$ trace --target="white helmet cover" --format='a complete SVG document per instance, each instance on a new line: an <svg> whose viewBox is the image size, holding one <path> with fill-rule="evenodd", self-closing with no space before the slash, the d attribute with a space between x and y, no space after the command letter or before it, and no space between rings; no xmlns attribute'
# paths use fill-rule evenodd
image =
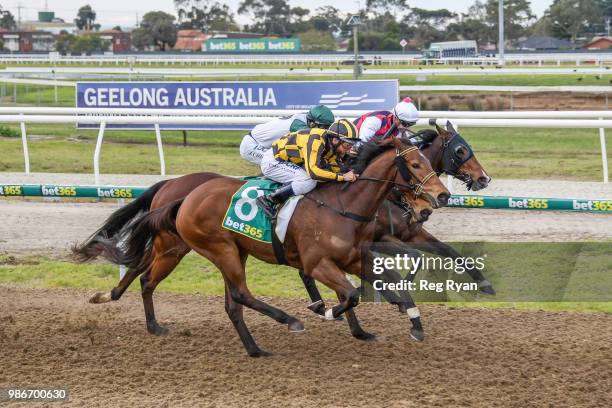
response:
<svg viewBox="0 0 612 408"><path fill-rule="evenodd" d="M418 110L410 97L405 98L396 105L393 112L396 117L403 121L410 122L416 122L418 118Z"/></svg>

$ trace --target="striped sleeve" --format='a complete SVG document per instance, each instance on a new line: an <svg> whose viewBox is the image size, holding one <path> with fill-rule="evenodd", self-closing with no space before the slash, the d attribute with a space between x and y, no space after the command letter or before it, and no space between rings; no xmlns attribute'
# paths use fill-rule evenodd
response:
<svg viewBox="0 0 612 408"><path fill-rule="evenodd" d="M315 180L328 181L344 181L343 176L320 167L324 150L322 140L319 138L310 137L304 150L304 165L305 169L311 178Z"/></svg>

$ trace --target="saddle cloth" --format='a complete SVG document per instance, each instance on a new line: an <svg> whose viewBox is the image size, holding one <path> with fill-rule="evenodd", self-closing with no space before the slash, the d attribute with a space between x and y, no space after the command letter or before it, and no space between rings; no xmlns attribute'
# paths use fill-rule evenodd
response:
<svg viewBox="0 0 612 408"><path fill-rule="evenodd" d="M222 223L223 228L243 235L258 241L268 243L272 243L272 229L270 221L256 204L256 198L262 195L268 194L281 186L281 184L271 180L263 178L249 178L233 195ZM298 196L290 199L285 203L278 213L275 232L280 242L284 242L289 222L298 203L302 196Z"/></svg>

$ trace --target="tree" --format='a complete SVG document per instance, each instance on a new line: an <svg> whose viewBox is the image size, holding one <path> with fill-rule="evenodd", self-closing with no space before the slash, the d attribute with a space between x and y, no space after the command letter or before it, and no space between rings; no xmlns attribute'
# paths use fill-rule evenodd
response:
<svg viewBox="0 0 612 408"><path fill-rule="evenodd" d="M97 33L90 33L82 34L77 36L69 33L64 30L62 30L56 38L56 49L59 53L64 54L72 53L77 54L87 54L106 51L109 47L109 43L101 38Z"/></svg>
<svg viewBox="0 0 612 408"><path fill-rule="evenodd" d="M210 30L221 31L238 31L239 28L235 22L233 14L228 5L212 0L173 0L181 23L179 28L188 29L198 29L206 32Z"/></svg>
<svg viewBox="0 0 612 408"><path fill-rule="evenodd" d="M532 13L529 0L504 0L504 31L506 39L511 40L518 40L526 31L528 26L535 19L535 15ZM488 0L484 7L486 15L486 23L497 32L498 27L499 5L499 0Z"/></svg>
<svg viewBox="0 0 612 408"><path fill-rule="evenodd" d="M131 41L133 47L140 51L146 50L154 45L154 41L151 33L143 28L137 28L132 31L131 36Z"/></svg>
<svg viewBox="0 0 612 408"><path fill-rule="evenodd" d="M95 12L90 5L85 5L79 9L77 13L77 18L73 21L79 30L91 31L94 30L99 30L101 24L95 24L96 16Z"/></svg>
<svg viewBox="0 0 612 408"><path fill-rule="evenodd" d="M323 32L315 29L310 30L299 34L298 37L300 38L301 46L302 50L306 52L313 52L334 51L338 48L336 42L330 33Z"/></svg>
<svg viewBox="0 0 612 408"><path fill-rule="evenodd" d="M73 36L69 48L70 52L76 54L88 54L96 52L102 52L107 50L109 45L107 41L103 40L98 34L88 33L80 35L77 36Z"/></svg>
<svg viewBox="0 0 612 408"><path fill-rule="evenodd" d="M272 34L285 35L289 32L288 28L292 17L291 12L292 10L286 0L244 0L239 4L238 13L244 15L248 15L254 24L245 26L248 29L266 34Z"/></svg>
<svg viewBox="0 0 612 408"><path fill-rule="evenodd" d="M117 25L113 27L112 30L119 31L121 32L122 30L121 26Z"/></svg>
<svg viewBox="0 0 612 408"><path fill-rule="evenodd" d="M547 11L545 17L549 23L552 34L557 37L570 39L572 42L576 42L577 37L588 29L597 24L601 25L603 22L603 16L604 10L601 9L599 4L594 0L556 0Z"/></svg>
<svg viewBox="0 0 612 408"><path fill-rule="evenodd" d="M341 31L343 26L344 17L339 9L328 5L329 6L320 7L316 9L316 13L311 19L311 23L313 26L313 28L319 31L330 32L335 33Z"/></svg>
<svg viewBox="0 0 612 408"><path fill-rule="evenodd" d="M163 51L170 47L173 47L176 42L177 36L177 29L174 23L175 17L162 11L152 11L144 14L140 27L132 32L132 41L137 49L143 49L149 46L154 46Z"/></svg>
<svg viewBox="0 0 612 408"><path fill-rule="evenodd" d="M11 31L16 29L16 25L14 17L10 11L8 10L3 10L1 5L0 7L0 28Z"/></svg>

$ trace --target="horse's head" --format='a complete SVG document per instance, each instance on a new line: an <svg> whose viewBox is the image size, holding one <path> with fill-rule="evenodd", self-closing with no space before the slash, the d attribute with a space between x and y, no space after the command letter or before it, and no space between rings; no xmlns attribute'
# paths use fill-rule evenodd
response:
<svg viewBox="0 0 612 408"><path fill-rule="evenodd" d="M398 170L395 181L408 200L412 199L416 202L418 198L425 199L420 202L415 204L419 205L426 200L435 208L442 207L446 205L450 196L449 192L439 179L432 167L430 161L423 155L421 151L406 138L393 138L389 141L394 146L396 151L395 164Z"/></svg>
<svg viewBox="0 0 612 408"><path fill-rule="evenodd" d="M411 195L407 197L399 188L393 188L387 197L390 201L398 206L405 211L404 217L406 217L406 223L411 224L413 219L418 222L426 222L431 214L434 213L430 201L419 196L417 197Z"/></svg>
<svg viewBox="0 0 612 408"><path fill-rule="evenodd" d="M441 140L439 146L441 157L441 161L438 165L442 167L435 170L448 174L464 182L468 190L478 191L487 187L491 179L488 175L475 156L471 147L454 128L449 120L445 129L436 124L436 129Z"/></svg>

